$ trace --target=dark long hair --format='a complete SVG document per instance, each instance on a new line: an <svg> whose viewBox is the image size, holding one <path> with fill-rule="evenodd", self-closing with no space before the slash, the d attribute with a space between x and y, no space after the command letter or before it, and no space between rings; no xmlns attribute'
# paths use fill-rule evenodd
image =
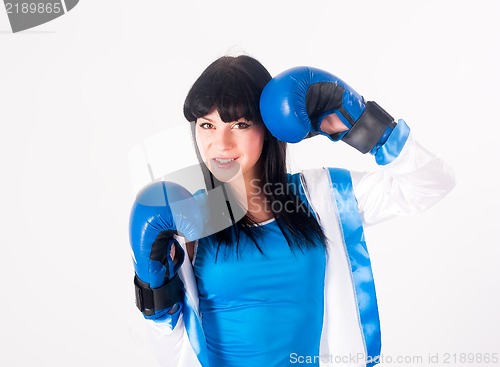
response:
<svg viewBox="0 0 500 367"><path fill-rule="evenodd" d="M191 124L191 129L197 156L202 166L207 187L213 188L221 184L211 173L203 162L195 140L196 119L207 115L215 110L219 112L222 122L232 122L242 118L257 124L261 124L265 126L260 113L259 101L263 88L271 80L271 76L261 63L254 58L244 55L235 57L225 56L218 59L206 68L190 89L184 104L184 115ZM276 139L266 127L262 152L258 163L262 169L260 181L267 189L263 191L272 208L285 208L285 204L294 203L295 210L272 210L278 224L290 248L314 247L320 244L325 247L325 237L317 221L304 205L297 205L300 201L295 193L297 188L290 187L286 167L286 143ZM236 236L236 247L238 248L240 232L247 234L253 241L260 252L262 252L257 240L260 234L254 218L248 213L243 218L235 223L231 227L214 234L220 248L221 244L229 245L233 243Z"/></svg>

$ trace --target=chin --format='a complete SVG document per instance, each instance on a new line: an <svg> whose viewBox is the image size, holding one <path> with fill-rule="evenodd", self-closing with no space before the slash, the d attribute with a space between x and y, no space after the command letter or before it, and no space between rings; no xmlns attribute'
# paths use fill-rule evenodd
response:
<svg viewBox="0 0 500 367"><path fill-rule="evenodd" d="M225 183L235 181L237 178L242 177L242 173L240 168L239 166L235 166L228 168L222 168L211 166L210 165L209 169L212 174L220 181Z"/></svg>

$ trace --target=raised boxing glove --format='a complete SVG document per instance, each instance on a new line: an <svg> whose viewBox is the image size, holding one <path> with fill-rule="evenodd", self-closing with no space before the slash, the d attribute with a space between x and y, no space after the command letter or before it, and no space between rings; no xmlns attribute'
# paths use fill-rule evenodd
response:
<svg viewBox="0 0 500 367"><path fill-rule="evenodd" d="M173 235L180 235L189 240L194 240L200 238L202 223L196 201L185 188L172 182L158 181L150 184L138 193L130 214L130 242L134 257L135 275L134 279L136 298L136 305L146 318L155 319L163 316L178 302L182 301L184 293L183 283L176 274L184 259L184 251ZM171 257L172 247L175 246L175 258Z"/></svg>
<svg viewBox="0 0 500 367"><path fill-rule="evenodd" d="M341 139L363 153L370 152L375 155L377 150L385 142L396 125L394 119L384 110L374 102L365 102L364 98L339 78L325 71L311 67L295 67L279 74L266 85L262 93L260 101L261 114L266 125L273 135L283 141L294 143L312 135L323 134L336 141ZM336 114L349 130L335 134L328 134L320 130L321 123L326 116L332 113Z"/></svg>

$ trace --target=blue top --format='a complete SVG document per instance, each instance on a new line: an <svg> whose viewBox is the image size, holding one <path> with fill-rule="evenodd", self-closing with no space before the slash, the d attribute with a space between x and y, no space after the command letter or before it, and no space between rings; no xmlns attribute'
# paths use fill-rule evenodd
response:
<svg viewBox="0 0 500 367"><path fill-rule="evenodd" d="M211 238L199 239L194 265L194 270L198 286L203 327L207 342L210 366L220 367L263 366L269 367L276 366L297 365L300 357L304 358L318 356L323 321L324 299L324 282L326 259L325 251L321 245L317 247L291 250L275 220L273 219L260 224L263 236L259 242L264 254L260 253L254 244L243 232L240 236L239 257L236 253L236 249L226 249L222 245L216 262L217 243ZM319 362L313 363L309 360L308 366L319 366Z"/></svg>

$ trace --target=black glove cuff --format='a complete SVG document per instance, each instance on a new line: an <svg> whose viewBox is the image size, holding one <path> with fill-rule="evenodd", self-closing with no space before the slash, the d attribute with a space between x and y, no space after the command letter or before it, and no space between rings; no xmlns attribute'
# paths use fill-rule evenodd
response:
<svg viewBox="0 0 500 367"><path fill-rule="evenodd" d="M393 129L396 125L396 124L392 116L390 115L375 102L373 100L366 103L365 110L359 119L355 122L350 130L342 139L345 142L364 154L372 150L384 134L387 128L389 127Z"/></svg>
<svg viewBox="0 0 500 367"><path fill-rule="evenodd" d="M149 284L142 281L136 276L134 278L136 300L136 304L139 310L147 316L152 316L157 311L170 308L178 302L183 301L184 291L184 287L182 282L177 273L173 278L167 281L167 283L158 288L150 288Z"/></svg>

